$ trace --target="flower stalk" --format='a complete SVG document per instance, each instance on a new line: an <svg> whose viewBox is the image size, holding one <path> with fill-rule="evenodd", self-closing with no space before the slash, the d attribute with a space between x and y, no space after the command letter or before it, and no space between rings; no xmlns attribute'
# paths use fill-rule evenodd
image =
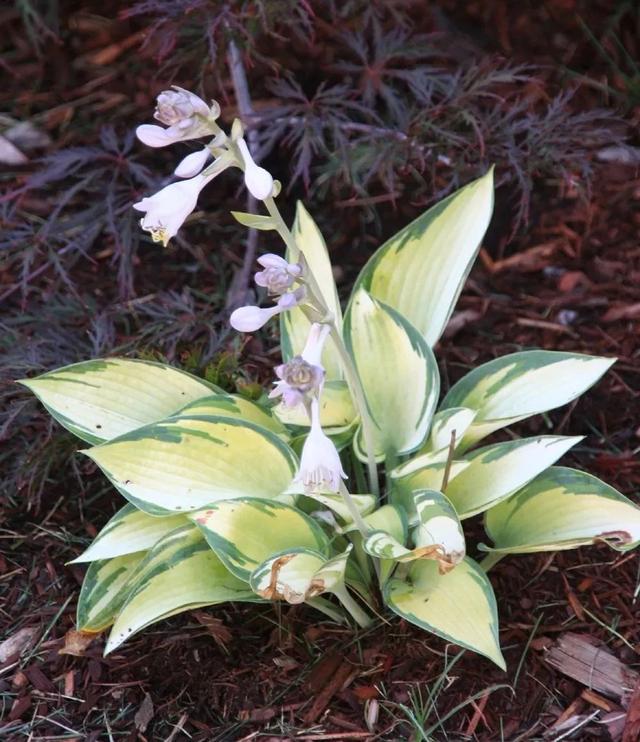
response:
<svg viewBox="0 0 640 742"><path fill-rule="evenodd" d="M331 336L341 360L346 380L353 397L360 416L367 459L368 476L371 493L378 497L380 493L374 443L372 431L372 423L367 405L364 391L359 376L335 322L324 302L320 288L312 272L307 267L305 278L308 288L308 295L312 303L325 313L326 321L331 327ZM282 217L273 197L264 200L265 207L274 221L275 227L285 244L289 252L289 259L293 262L302 262L304 255L296 242L295 238Z"/></svg>

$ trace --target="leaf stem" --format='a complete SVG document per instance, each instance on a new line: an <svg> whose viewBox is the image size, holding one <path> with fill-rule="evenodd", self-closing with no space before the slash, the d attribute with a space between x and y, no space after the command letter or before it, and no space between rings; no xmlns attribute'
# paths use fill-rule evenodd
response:
<svg viewBox="0 0 640 742"><path fill-rule="evenodd" d="M485 572L489 571L506 555L495 552L490 552L480 563L480 565Z"/></svg>
<svg viewBox="0 0 640 742"><path fill-rule="evenodd" d="M369 533L369 529L364 521L360 512L343 482L340 482L340 493L349 511L354 522L363 538L366 539Z"/></svg>
<svg viewBox="0 0 640 742"><path fill-rule="evenodd" d="M343 606L361 628L365 628L372 624L373 620L357 603L350 595L345 585L335 587L332 591Z"/></svg>
<svg viewBox="0 0 640 742"><path fill-rule="evenodd" d="M456 431L455 429L451 431L451 435L448 453L443 476L443 480L441 490L443 493L446 491L449 481L456 443Z"/></svg>
<svg viewBox="0 0 640 742"><path fill-rule="evenodd" d="M377 499L380 495L377 465L375 457L375 451L371 417L370 417L365 395L360 379L354 364L341 336L334 322L331 322L331 337L340 356L347 382L353 396L360 415L362 433L364 441L367 458L368 475L371 492Z"/></svg>

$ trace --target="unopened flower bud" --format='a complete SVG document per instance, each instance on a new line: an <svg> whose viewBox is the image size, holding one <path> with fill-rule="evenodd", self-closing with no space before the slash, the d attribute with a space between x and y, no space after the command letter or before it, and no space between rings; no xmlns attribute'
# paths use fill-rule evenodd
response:
<svg viewBox="0 0 640 742"><path fill-rule="evenodd" d="M175 175L181 178L191 178L201 172L211 155L211 153L208 147L205 147L184 157L174 171Z"/></svg>
<svg viewBox="0 0 640 742"><path fill-rule="evenodd" d="M305 293L304 287L300 287L295 291L282 295L275 306L267 308L262 308L250 305L238 308L230 315L230 323L233 328L241 332L253 332L259 329L263 326L273 317L296 306L304 300Z"/></svg>
<svg viewBox="0 0 640 742"><path fill-rule="evenodd" d="M245 167L244 174L245 184L250 193L258 200L264 200L270 197L273 191L274 182L270 173L265 169L257 165L253 159L246 143L244 139L241 137L237 140L237 144L243 159Z"/></svg>

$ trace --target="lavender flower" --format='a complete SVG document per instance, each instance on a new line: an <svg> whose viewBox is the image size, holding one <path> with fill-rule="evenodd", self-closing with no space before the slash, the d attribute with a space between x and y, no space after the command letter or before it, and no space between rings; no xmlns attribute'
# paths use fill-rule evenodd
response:
<svg viewBox="0 0 640 742"><path fill-rule="evenodd" d="M277 366L274 370L279 380L270 394L270 398L282 397L283 404L288 407L293 407L301 403L306 402L313 398L318 399L321 392L325 376L325 371L321 363L322 350L330 329L329 325L312 323L307 341L301 355L296 356L286 363Z"/></svg>
<svg viewBox="0 0 640 742"><path fill-rule="evenodd" d="M210 135L219 131L218 127L212 125L220 113L220 106L214 101L210 107L200 98L191 92L175 86L174 89L162 92L157 98L157 103L154 118L167 126L167 128L151 124L144 124L136 128L136 135L146 146L157 147L163 147L178 142Z"/></svg>
<svg viewBox="0 0 640 742"><path fill-rule="evenodd" d="M302 274L302 266L298 264L291 264L279 256L274 254L267 254L258 258L257 262L264 267L264 270L256 272L254 276L255 283L259 286L265 287L270 295L280 295L286 292Z"/></svg>

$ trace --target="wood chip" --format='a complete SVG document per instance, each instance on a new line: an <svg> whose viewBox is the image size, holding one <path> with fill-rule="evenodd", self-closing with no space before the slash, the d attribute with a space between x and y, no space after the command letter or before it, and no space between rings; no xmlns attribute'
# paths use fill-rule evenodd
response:
<svg viewBox="0 0 640 742"><path fill-rule="evenodd" d="M562 246L560 241L554 241L549 243L544 243L521 251L507 258L493 262L490 269L494 273L499 273L504 271L533 272L539 271L549 266L553 254Z"/></svg>
<svg viewBox="0 0 640 742"><path fill-rule="evenodd" d="M622 742L635 742L640 739L640 680L638 680L630 699L622 737Z"/></svg>
<svg viewBox="0 0 640 742"><path fill-rule="evenodd" d="M51 693L56 692L57 689L53 682L45 675L40 666L33 664L26 668L25 672L32 686L37 690L44 693Z"/></svg>
<svg viewBox="0 0 640 742"><path fill-rule="evenodd" d="M475 733L480 721L482 721L484 726L488 728L487 720L484 714L484 710L490 695L490 691L486 691L477 704L475 701L471 702L474 709L474 713L465 732L465 736L472 737Z"/></svg>
<svg viewBox="0 0 640 742"><path fill-rule="evenodd" d="M357 674L352 664L344 660L330 678L324 688L318 693L309 710L305 713L303 718L306 723L310 724L315 722L327 707L335 694L350 684Z"/></svg>
<svg viewBox="0 0 640 742"><path fill-rule="evenodd" d="M328 652L314 665L310 672L306 683L308 688L311 693L318 693L329 681L343 661L341 654L337 652Z"/></svg>
<svg viewBox="0 0 640 742"><path fill-rule="evenodd" d="M640 319L640 303L634 303L636 304L623 305L611 307L601 318L603 322L615 322L620 320L635 319Z"/></svg>
<svg viewBox="0 0 640 742"><path fill-rule="evenodd" d="M75 684L75 675L73 670L70 670L64 674L64 695L70 697L74 696Z"/></svg>
<svg viewBox="0 0 640 742"><path fill-rule="evenodd" d="M445 338L453 338L457 333L468 325L478 321L482 316L482 312L472 309L468 309L455 312L447 324L443 334Z"/></svg>
<svg viewBox="0 0 640 742"><path fill-rule="evenodd" d="M215 617L203 610L195 610L191 612L193 616L201 625L205 627L214 640L223 650L227 651L227 644L232 640L233 636L231 632L225 625L222 620Z"/></svg>
<svg viewBox="0 0 640 742"><path fill-rule="evenodd" d="M0 663L4 663L13 658L19 657L25 650L33 645L39 630L37 627L24 627L16 632L0 643Z"/></svg>
<svg viewBox="0 0 640 742"><path fill-rule="evenodd" d="M152 700L149 694L146 693L143 700L134 717L134 723L136 728L140 733L144 733L148 725L154 717L154 708Z"/></svg>
<svg viewBox="0 0 640 742"><path fill-rule="evenodd" d="M8 715L8 721L14 721L20 719L30 708L32 704L32 700L30 695L27 695L15 700Z"/></svg>
<svg viewBox="0 0 640 742"><path fill-rule="evenodd" d="M607 648L596 644L591 638L569 632L559 637L544 658L547 664L591 689L608 697L619 701L625 709L629 704L632 693L640 678L640 674L627 666L610 653Z"/></svg>
<svg viewBox="0 0 640 742"><path fill-rule="evenodd" d="M591 690L586 689L581 693L581 697L587 702L607 712L610 712L619 707L614 703L608 700Z"/></svg>

